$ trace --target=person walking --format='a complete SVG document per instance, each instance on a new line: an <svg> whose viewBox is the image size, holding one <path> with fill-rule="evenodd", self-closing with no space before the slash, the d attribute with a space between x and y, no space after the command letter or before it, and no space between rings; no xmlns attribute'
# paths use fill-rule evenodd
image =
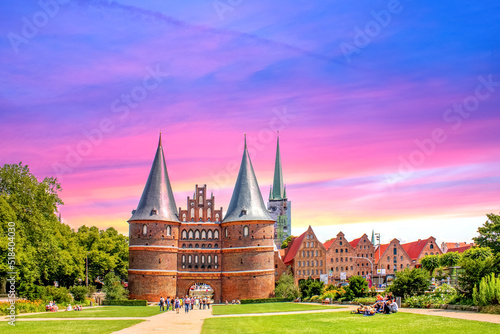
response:
<svg viewBox="0 0 500 334"><path fill-rule="evenodd" d="M170 301L172 309L172 311L174 311L175 301L174 297L172 297Z"/></svg>
<svg viewBox="0 0 500 334"><path fill-rule="evenodd" d="M160 308L160 312L163 312L165 310L164 307L165 303L165 299L161 296L159 304Z"/></svg>
<svg viewBox="0 0 500 334"><path fill-rule="evenodd" d="M168 311L170 306L170 301L168 295L165 301L166 307L166 311Z"/></svg>
<svg viewBox="0 0 500 334"><path fill-rule="evenodd" d="M179 314L180 305L180 301L178 297L176 297L174 304L175 304L175 308L176 314Z"/></svg>
<svg viewBox="0 0 500 334"><path fill-rule="evenodd" d="M188 313L190 308L190 298L186 296L184 299L185 311L185 313Z"/></svg>

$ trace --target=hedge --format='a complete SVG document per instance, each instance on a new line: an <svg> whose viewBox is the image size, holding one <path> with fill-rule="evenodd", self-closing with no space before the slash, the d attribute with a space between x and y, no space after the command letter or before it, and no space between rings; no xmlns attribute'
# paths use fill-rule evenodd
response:
<svg viewBox="0 0 500 334"><path fill-rule="evenodd" d="M241 300L241 304L264 303L285 302L291 301L290 299L284 298L264 298L262 299L245 299Z"/></svg>
<svg viewBox="0 0 500 334"><path fill-rule="evenodd" d="M102 305L113 306L147 306L147 300L122 300L106 301L106 300L102 302Z"/></svg>

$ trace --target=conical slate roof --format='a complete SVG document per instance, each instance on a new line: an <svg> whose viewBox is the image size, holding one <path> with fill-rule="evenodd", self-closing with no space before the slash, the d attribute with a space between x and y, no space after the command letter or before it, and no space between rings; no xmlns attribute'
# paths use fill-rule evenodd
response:
<svg viewBox="0 0 500 334"><path fill-rule="evenodd" d="M171 187L166 166L161 140L161 133L156 153L147 182L145 186L140 200L137 209L133 211L132 217L128 221L143 220L157 220L164 221L179 222L177 214L177 208Z"/></svg>
<svg viewBox="0 0 500 334"><path fill-rule="evenodd" d="M270 200L280 200L286 198L286 196L284 190L283 176L282 169L280 153L279 142L279 138L278 136L277 143L275 166L273 184L272 189L272 193L270 196Z"/></svg>
<svg viewBox="0 0 500 334"><path fill-rule="evenodd" d="M247 149L245 140L245 146L239 172L228 209L222 223L237 221L245 221L258 220L273 221L266 208L264 203Z"/></svg>

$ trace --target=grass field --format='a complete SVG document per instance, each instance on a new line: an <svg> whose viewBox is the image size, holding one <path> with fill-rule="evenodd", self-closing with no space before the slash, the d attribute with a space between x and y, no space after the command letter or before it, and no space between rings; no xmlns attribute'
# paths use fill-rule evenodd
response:
<svg viewBox="0 0 500 334"><path fill-rule="evenodd" d="M441 317L402 313L386 315L379 314L371 317L354 314L343 312L286 315L251 317L223 317L206 319L203 325L202 334L225 333L236 333L240 334L249 333L255 334L262 333L284 334L325 333L340 333L345 334L356 333L379 334L395 333L428 334L436 333L443 334L469 333L494 334L500 333L500 325L489 323Z"/></svg>
<svg viewBox="0 0 500 334"><path fill-rule="evenodd" d="M252 304L230 305L214 305L212 314L216 315L235 314L262 313L286 312L297 311L319 310L326 309L339 308L337 307L329 306L325 306L316 304L306 305L308 304L285 303L263 303L259 304Z"/></svg>
<svg viewBox="0 0 500 334"><path fill-rule="evenodd" d="M41 314L23 316L18 314L18 318L70 318L93 317L149 317L160 313L159 307L153 306L107 306L105 307L98 307L86 309L81 311L57 312L48 312Z"/></svg>
<svg viewBox="0 0 500 334"><path fill-rule="evenodd" d="M24 321L26 322L18 321L15 326L7 325L9 324L5 321L0 322L0 333L4 334L9 333L38 334L57 333L83 333L102 334L111 333L134 325L143 321L144 320L108 320L92 321L74 320L72 321Z"/></svg>

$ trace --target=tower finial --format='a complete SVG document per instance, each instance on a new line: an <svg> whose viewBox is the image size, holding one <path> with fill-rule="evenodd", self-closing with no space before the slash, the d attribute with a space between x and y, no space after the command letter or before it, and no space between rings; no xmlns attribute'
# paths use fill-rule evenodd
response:
<svg viewBox="0 0 500 334"><path fill-rule="evenodd" d="M246 136L246 132L244 135L244 149L247 150Z"/></svg>
<svg viewBox="0 0 500 334"><path fill-rule="evenodd" d="M159 138L159 142L158 146L162 146L161 135L161 129L160 131Z"/></svg>

